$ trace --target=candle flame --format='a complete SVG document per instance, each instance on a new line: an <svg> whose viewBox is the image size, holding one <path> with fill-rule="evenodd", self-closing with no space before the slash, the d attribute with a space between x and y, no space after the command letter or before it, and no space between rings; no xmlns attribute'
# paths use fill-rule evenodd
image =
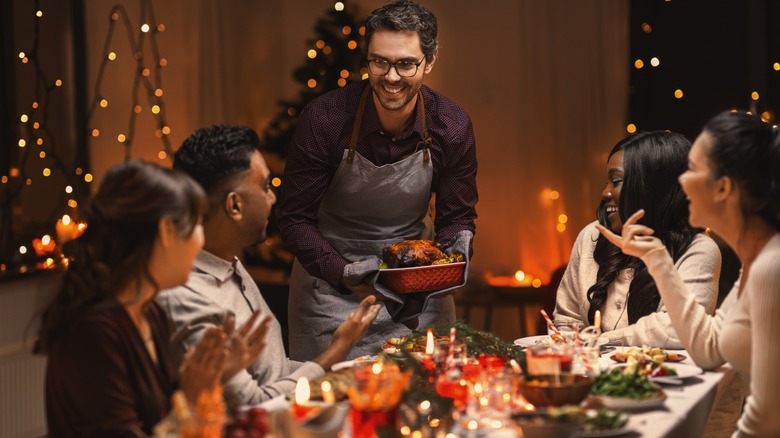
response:
<svg viewBox="0 0 780 438"><path fill-rule="evenodd" d="M521 270L517 270L514 275L516 280L519 281L523 281L525 278L526 274Z"/></svg>
<svg viewBox="0 0 780 438"><path fill-rule="evenodd" d="M321 387L323 399L326 404L331 405L335 404L335 397L333 392L331 383L326 380L321 383Z"/></svg>
<svg viewBox="0 0 780 438"><path fill-rule="evenodd" d="M382 369L382 364L379 362L377 362L372 365L372 369L371 370L373 374L377 375L381 373Z"/></svg>
<svg viewBox="0 0 780 438"><path fill-rule="evenodd" d="M601 327L601 314L600 310L596 310L594 318L594 326L598 329L602 328Z"/></svg>
<svg viewBox="0 0 780 438"><path fill-rule="evenodd" d="M41 242L44 245L49 245L51 241L51 236L47 234L42 237Z"/></svg>
<svg viewBox="0 0 780 438"><path fill-rule="evenodd" d="M63 214L62 221L63 225L68 225L71 223L71 219L69 215L65 214L64 216Z"/></svg>
<svg viewBox="0 0 780 438"><path fill-rule="evenodd" d="M309 382L306 377L300 377L297 382L295 392L295 403L299 405L303 405L307 404L310 399L310 395L311 395Z"/></svg>
<svg viewBox="0 0 780 438"><path fill-rule="evenodd" d="M434 340L433 333L431 329L427 329L427 336L425 352L426 355L432 355L434 352Z"/></svg>

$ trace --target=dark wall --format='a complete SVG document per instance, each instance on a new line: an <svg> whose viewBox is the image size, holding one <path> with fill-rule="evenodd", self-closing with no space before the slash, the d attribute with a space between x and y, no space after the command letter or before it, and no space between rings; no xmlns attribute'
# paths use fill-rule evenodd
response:
<svg viewBox="0 0 780 438"><path fill-rule="evenodd" d="M720 111L733 108L772 113L772 122L780 100L780 71L774 70L773 64L780 61L780 29L770 24L780 18L780 3L767 0L732 0L696 1L632 0L630 17L631 61L641 59L645 64L643 68L631 67L630 120L641 130L667 129L683 133L694 139L706 121ZM649 60L657 56L660 61L659 67L652 67ZM675 98L674 91L680 88L684 93L681 99ZM649 34L643 30L644 22L653 27ZM760 94L756 102L750 97L754 90Z"/></svg>

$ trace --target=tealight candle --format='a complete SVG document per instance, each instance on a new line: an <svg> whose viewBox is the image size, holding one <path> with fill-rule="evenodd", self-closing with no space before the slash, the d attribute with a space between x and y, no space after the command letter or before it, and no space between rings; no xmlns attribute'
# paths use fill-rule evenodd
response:
<svg viewBox="0 0 780 438"><path fill-rule="evenodd" d="M70 240L78 238L85 230L87 226L85 223L76 223L69 215L65 214L62 218L58 220L55 226L57 237L60 246Z"/></svg>
<svg viewBox="0 0 780 438"><path fill-rule="evenodd" d="M73 237L71 237L76 229L76 225L71 219L69 215L65 214L62 218L58 220L55 227L58 241L63 244Z"/></svg>
<svg viewBox="0 0 780 438"><path fill-rule="evenodd" d="M37 256L41 256L52 253L55 249L56 245L55 241L48 234L39 239L33 239L32 244L34 250Z"/></svg>

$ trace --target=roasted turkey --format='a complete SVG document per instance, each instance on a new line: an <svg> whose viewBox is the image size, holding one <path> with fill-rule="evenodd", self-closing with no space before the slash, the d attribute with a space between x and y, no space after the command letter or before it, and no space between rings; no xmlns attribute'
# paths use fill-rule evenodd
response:
<svg viewBox="0 0 780 438"><path fill-rule="evenodd" d="M388 268L398 268L422 266L430 265L448 256L442 250L440 244L429 240L405 240L387 247L383 249L383 260L387 265Z"/></svg>

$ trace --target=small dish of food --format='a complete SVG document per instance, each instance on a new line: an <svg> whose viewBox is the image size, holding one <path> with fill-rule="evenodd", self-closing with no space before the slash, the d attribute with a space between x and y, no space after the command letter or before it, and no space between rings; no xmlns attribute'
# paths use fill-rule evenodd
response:
<svg viewBox="0 0 780 438"><path fill-rule="evenodd" d="M630 347L616 351L610 358L617 362L626 362L631 356L638 361L644 359L658 363L671 362L680 362L686 359L686 356L675 352L656 347L649 347L645 345L641 347L635 346Z"/></svg>
<svg viewBox="0 0 780 438"><path fill-rule="evenodd" d="M597 405L613 409L647 409L659 406L665 401L666 395L659 385L653 382L646 376L640 374L637 369L629 370L624 367L618 367L596 377L591 390L592 397Z"/></svg>

